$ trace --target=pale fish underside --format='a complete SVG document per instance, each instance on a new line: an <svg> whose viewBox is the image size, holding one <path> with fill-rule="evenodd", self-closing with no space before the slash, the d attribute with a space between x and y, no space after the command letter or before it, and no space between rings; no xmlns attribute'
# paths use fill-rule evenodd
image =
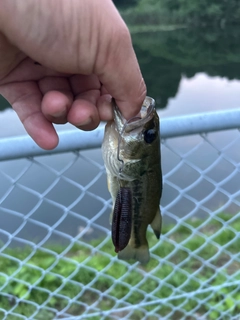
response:
<svg viewBox="0 0 240 320"><path fill-rule="evenodd" d="M114 231L119 233L112 236L115 242L120 241L119 248L115 248L119 258L125 260L134 259L142 263L146 263L150 260L149 249L146 234L148 225L150 224L158 240L161 232L161 215L159 205L162 192L162 180L160 148L159 119L154 106L155 102L152 98L146 97L140 112L138 116L126 121L122 116L118 108L113 101L114 115L114 121L107 122L102 149L103 157L107 172L108 188L112 197L113 205ZM127 212L128 220L131 219L131 227L129 233L129 241L123 241L126 233L125 226L130 224L120 224L122 206L124 209L124 219L126 215L126 207L129 212ZM124 189L128 191L126 200L120 198L120 208L119 205L119 192ZM122 248L122 242L127 244L125 248ZM118 207L114 209L116 198ZM114 214L120 214L120 218L114 216Z"/></svg>

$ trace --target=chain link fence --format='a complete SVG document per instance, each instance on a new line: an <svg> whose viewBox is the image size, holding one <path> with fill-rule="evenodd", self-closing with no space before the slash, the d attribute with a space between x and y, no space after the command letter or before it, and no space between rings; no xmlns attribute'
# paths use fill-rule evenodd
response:
<svg viewBox="0 0 240 320"><path fill-rule="evenodd" d="M89 133L74 131L61 133L59 147L48 153L40 149L27 136L0 140L0 278L0 319L14 320L27 319L144 319L148 320L163 319L240 319L240 209L240 137L238 129L240 121L240 110L232 110L223 112L195 115L161 120L162 156L164 187L162 201L163 233L159 242L149 229L148 237L151 249L151 260L145 267L137 263L118 260L111 242L109 219L111 204L110 196L107 190L105 170L99 149L103 135L103 127Z"/></svg>

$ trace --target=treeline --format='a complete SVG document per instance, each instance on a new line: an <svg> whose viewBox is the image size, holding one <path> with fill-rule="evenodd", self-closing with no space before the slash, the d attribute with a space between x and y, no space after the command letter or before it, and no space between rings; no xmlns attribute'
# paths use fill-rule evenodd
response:
<svg viewBox="0 0 240 320"><path fill-rule="evenodd" d="M114 0L115 3L122 12L123 17L129 25L156 24L180 24L196 26L205 26L212 25L224 27L225 25L238 24L240 23L240 1L238 0L192 0Z"/></svg>
<svg viewBox="0 0 240 320"><path fill-rule="evenodd" d="M119 8L129 7L133 6L137 4L139 0L113 0L114 4Z"/></svg>
<svg viewBox="0 0 240 320"><path fill-rule="evenodd" d="M175 97L178 90L182 75L191 79L196 73L204 72L210 76L218 76L230 79L240 79L240 28L231 27L223 30L219 30L212 28L206 28L203 33L202 28L186 28L168 32L140 33L133 35L133 43L143 75L148 87L148 94L161 102L157 107L165 108L170 97Z"/></svg>

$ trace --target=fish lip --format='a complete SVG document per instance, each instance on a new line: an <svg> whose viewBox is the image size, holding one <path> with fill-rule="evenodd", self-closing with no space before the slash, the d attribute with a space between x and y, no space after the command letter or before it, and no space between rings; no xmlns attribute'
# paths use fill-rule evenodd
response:
<svg viewBox="0 0 240 320"><path fill-rule="evenodd" d="M142 118L137 116L131 118L131 119L127 120L123 117L114 99L112 100L113 106L114 119L117 129L119 133L126 132L126 133L138 128L144 126L144 124L150 120L153 116L155 108L155 101L152 97L146 96L140 111L141 112L145 111L146 115Z"/></svg>

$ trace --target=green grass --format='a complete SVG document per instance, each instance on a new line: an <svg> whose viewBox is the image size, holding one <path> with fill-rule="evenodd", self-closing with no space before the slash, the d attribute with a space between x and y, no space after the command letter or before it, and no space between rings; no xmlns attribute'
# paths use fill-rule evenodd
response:
<svg viewBox="0 0 240 320"><path fill-rule="evenodd" d="M78 316L86 312L87 305L89 314L96 312L96 308L102 310L113 310L107 317L99 316L81 317L81 319L111 319L113 314L122 317L127 317L129 311L123 309L118 312L114 309L117 300L119 309L127 304L135 305L140 304L130 315L130 319L137 320L143 318L145 309L150 313L147 319L154 320L168 315L170 319L179 319L183 317L188 320L196 319L205 314L205 319L228 319L240 313L240 263L239 259L240 237L240 217L222 214L206 221L200 220L186 220L184 225L176 226L170 225L163 227L163 238L158 244L152 233L148 234L149 243L152 248L152 259L146 266L136 265L133 261L129 264L116 259L112 264L110 259L115 256L111 241L106 242L99 250L94 251L95 247L101 244L102 239L95 240L88 244L74 245L68 249L63 257L59 255L65 248L61 246L44 249L38 249L34 252L31 248L5 249L0 257L0 319L4 318L4 310L11 310L11 315L8 315L7 320L20 320L22 315L28 318L33 315L36 320L48 320L57 318L54 310L64 311L70 314ZM149 304L141 305L144 298ZM158 301L154 304L150 304L155 299ZM4 294L11 294L11 299ZM77 297L77 299L71 302L70 299Z"/></svg>

